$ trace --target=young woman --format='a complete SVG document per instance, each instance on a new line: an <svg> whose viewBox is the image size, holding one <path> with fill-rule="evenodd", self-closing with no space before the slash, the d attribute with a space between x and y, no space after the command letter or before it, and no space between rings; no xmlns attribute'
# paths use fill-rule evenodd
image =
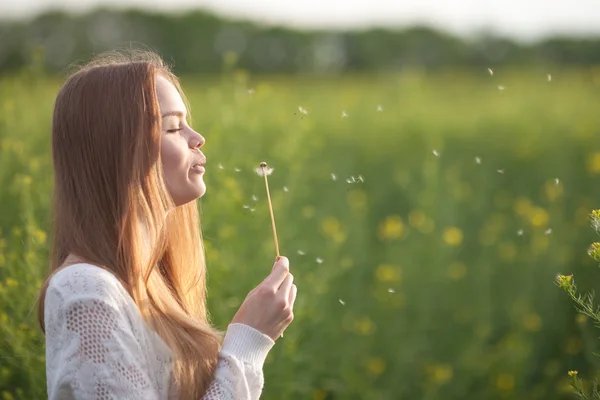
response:
<svg viewBox="0 0 600 400"><path fill-rule="evenodd" d="M55 179L53 244L49 275L40 293L39 320L46 337L47 386L49 399L134 399L147 400L170 399L258 399L263 389L263 363L274 343L292 321L296 290L286 257L276 260L271 273L247 297L224 334L211 327L206 308L206 268L196 200L205 193L204 176L206 159L200 149L206 140L188 124L189 114L178 81L157 55L151 53L121 54L112 53L96 59L70 76L57 95L52 125L52 150Z"/></svg>

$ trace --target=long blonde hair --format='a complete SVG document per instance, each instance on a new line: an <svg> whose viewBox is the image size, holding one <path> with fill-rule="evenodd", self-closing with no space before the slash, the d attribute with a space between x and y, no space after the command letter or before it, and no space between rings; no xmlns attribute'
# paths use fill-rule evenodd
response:
<svg viewBox="0 0 600 400"><path fill-rule="evenodd" d="M163 182L160 155L161 122L155 84L156 75L161 75L173 83L183 97L178 80L156 54L149 52L111 52L102 55L79 69L68 78L57 95L52 123L52 150L55 183L53 205L54 217L51 255L48 276L40 292L38 314L39 324L44 332L44 299L49 280L59 270L67 265L67 255L74 254L87 262L109 270L120 280L135 302L144 318L174 352L173 378L181 399L199 399L206 392L218 360L218 352L223 334L211 326L206 306L206 268L198 208L195 201L175 208ZM148 254L148 237L153 242Z"/></svg>

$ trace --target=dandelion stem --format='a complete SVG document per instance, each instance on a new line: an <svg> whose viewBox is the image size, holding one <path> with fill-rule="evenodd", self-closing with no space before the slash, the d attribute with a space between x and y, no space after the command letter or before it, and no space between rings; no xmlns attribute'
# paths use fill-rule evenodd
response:
<svg viewBox="0 0 600 400"><path fill-rule="evenodd" d="M278 241L276 230L275 222L272 204L270 194L267 175L268 175L265 170L266 168L266 163L261 163L260 167L261 167L265 181L266 190L268 203L271 219L273 233L277 259L280 257Z"/></svg>

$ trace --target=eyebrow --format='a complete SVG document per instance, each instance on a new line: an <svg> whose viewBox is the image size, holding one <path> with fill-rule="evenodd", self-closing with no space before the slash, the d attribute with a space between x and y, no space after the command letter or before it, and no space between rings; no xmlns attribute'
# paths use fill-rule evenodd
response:
<svg viewBox="0 0 600 400"><path fill-rule="evenodd" d="M184 118L185 115L184 112L180 111L169 111L162 115L162 119L163 118L170 116L178 116L176 117Z"/></svg>

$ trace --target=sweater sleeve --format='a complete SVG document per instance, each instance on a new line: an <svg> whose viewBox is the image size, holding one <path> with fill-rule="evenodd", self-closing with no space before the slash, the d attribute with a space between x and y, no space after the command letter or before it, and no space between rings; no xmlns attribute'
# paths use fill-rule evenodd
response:
<svg viewBox="0 0 600 400"><path fill-rule="evenodd" d="M244 324L232 323L227 330L219 357L219 363L215 372L214 379L203 400L249 400L259 399L264 385L263 366L266 356L274 344L273 340L250 326Z"/></svg>

